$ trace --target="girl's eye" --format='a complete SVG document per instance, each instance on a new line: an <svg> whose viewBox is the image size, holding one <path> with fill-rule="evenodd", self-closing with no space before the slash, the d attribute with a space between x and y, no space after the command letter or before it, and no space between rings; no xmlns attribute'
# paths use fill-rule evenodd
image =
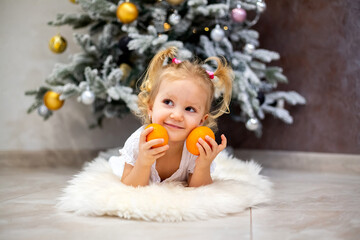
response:
<svg viewBox="0 0 360 240"><path fill-rule="evenodd" d="M188 107L184 110L192 112L196 112L196 110L192 107Z"/></svg>
<svg viewBox="0 0 360 240"><path fill-rule="evenodd" d="M167 105L173 106L173 101L169 99L165 99L164 101L163 99L163 103Z"/></svg>

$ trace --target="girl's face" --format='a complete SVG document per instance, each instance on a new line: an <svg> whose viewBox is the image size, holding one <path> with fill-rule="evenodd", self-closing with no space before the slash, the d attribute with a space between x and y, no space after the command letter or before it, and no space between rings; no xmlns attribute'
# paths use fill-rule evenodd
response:
<svg viewBox="0 0 360 240"><path fill-rule="evenodd" d="M153 105L149 107L148 111L153 123L157 123L165 127L168 132L170 142L184 141L192 130L196 127L200 126L206 119L208 115L205 109L208 98L208 92L193 80L188 79L176 80L172 80L163 79L159 87L159 89L154 101Z"/></svg>

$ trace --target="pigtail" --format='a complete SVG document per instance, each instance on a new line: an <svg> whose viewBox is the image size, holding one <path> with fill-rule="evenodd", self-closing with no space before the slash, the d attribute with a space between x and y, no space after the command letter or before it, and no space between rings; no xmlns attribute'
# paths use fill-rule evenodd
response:
<svg viewBox="0 0 360 240"><path fill-rule="evenodd" d="M161 51L160 51L154 56L149 65L147 69L141 85L140 86L140 92L138 96L138 102L139 112L135 114L141 118L144 124L151 123L147 115L148 107L150 103L150 99L154 99L151 96L157 93L157 88L159 87L158 76L161 72L160 70L163 68L164 61L168 58L175 58L177 51L177 47L170 47L166 49Z"/></svg>
<svg viewBox="0 0 360 240"><path fill-rule="evenodd" d="M159 71L162 67L165 60L166 59L170 57L170 58L174 58L177 52L177 48L175 47L170 47L166 49L158 52L153 58L150 63L148 67L143 81L140 87L141 92L142 91L151 91L152 87L152 86L160 71Z"/></svg>
<svg viewBox="0 0 360 240"><path fill-rule="evenodd" d="M213 60L217 62L217 68L215 72L214 71L214 76L217 78L213 80L213 82L215 89L219 89L222 93L222 97L221 101L217 105L211 112L210 117L215 120L217 118L226 113L226 114L230 113L230 111L229 107L231 99L232 91L232 83L234 78L234 74L232 69L227 63L226 59L223 56L222 58L216 57L210 57L205 60L205 63L209 61Z"/></svg>

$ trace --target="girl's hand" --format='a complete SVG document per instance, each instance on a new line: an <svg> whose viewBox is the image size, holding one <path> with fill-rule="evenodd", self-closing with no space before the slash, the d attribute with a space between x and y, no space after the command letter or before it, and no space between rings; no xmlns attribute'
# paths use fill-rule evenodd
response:
<svg viewBox="0 0 360 240"><path fill-rule="evenodd" d="M224 134L222 134L221 137L222 141L220 145L218 145L216 141L210 137L208 136L205 137L206 141L201 138L199 138L197 145L198 149L200 153L199 157L196 160L196 168L201 169L209 169L212 162L219 153L224 149L225 149L227 144L227 140ZM207 143L208 141L210 145Z"/></svg>
<svg viewBox="0 0 360 240"><path fill-rule="evenodd" d="M147 135L153 131L153 127L149 127L142 132L140 136L139 147L139 153L138 158L136 162L142 166L146 167L150 167L156 160L157 159L165 155L167 149L168 150L169 148L168 144L160 147L153 148L155 145L163 143L165 141L162 139L154 139L147 142L146 143L146 139Z"/></svg>

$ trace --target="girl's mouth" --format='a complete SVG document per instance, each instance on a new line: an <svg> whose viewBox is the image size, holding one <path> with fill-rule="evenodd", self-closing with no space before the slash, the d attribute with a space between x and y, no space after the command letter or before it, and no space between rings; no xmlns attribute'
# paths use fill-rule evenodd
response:
<svg viewBox="0 0 360 240"><path fill-rule="evenodd" d="M165 123L163 124L171 128L180 129L184 129L184 128L179 126L167 123Z"/></svg>

